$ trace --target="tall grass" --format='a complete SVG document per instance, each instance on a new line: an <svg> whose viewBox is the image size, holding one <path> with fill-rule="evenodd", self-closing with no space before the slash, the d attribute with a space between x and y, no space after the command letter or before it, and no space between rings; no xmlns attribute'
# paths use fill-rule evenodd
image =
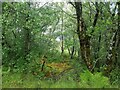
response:
<svg viewBox="0 0 120 90"><path fill-rule="evenodd" d="M72 78L72 76L71 78L69 74L67 77L67 73L65 76L61 76L61 78L60 79L55 81L51 78L51 79L42 80L31 74L28 74L24 75L21 73L12 73L4 74L3 76L2 87L5 88L108 88L112 87L109 82L109 79L106 77L105 77L100 73L91 74L89 71L84 71L86 72L80 73L80 81L77 81Z"/></svg>

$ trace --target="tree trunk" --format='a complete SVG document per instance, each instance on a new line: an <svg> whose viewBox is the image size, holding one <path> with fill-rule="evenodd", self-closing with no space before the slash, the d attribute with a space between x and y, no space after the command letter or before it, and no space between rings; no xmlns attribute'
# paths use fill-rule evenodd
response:
<svg viewBox="0 0 120 90"><path fill-rule="evenodd" d="M118 9L118 26L117 39L117 46L116 50L117 50L116 63L117 61L119 68L120 66L120 62L118 62L118 58L120 58L120 53L119 55L120 49L120 0L118 3L117 1Z"/></svg>
<svg viewBox="0 0 120 90"><path fill-rule="evenodd" d="M100 66L100 64L99 60L100 62L99 55L100 48L101 38L101 33L100 31L99 35L97 47L95 53L95 58L96 62L95 67L97 67L99 70Z"/></svg>
<svg viewBox="0 0 120 90"><path fill-rule="evenodd" d="M75 51L75 41L74 34L72 40L73 38L73 44L71 50L70 58L73 59L73 58Z"/></svg>
<svg viewBox="0 0 120 90"><path fill-rule="evenodd" d="M62 37L61 46L61 54L65 53L64 52L64 43L63 39L63 35L62 33Z"/></svg>
<svg viewBox="0 0 120 90"><path fill-rule="evenodd" d="M108 51L106 63L105 74L106 75L108 76L110 72L111 72L114 67L117 67L115 65L117 64L116 59L119 59L115 57L117 57L117 50L119 45L120 35L120 29L119 31L120 25L120 2L117 2L118 6L118 29L116 30L113 29L114 33L113 31L113 35L111 39L110 44L109 51Z"/></svg>
<svg viewBox="0 0 120 90"><path fill-rule="evenodd" d="M29 53L30 49L30 30L28 26L27 28L27 25L26 26L25 24L24 31L24 58L26 61L28 57L27 57ZM30 18L29 14L30 13L26 14L26 20L25 18L26 24L28 23L26 22L28 22ZM27 2L27 3L29 6L30 8L30 2Z"/></svg>
<svg viewBox="0 0 120 90"><path fill-rule="evenodd" d="M115 59L116 49L115 51L116 40L117 32L114 32L111 40L109 50L107 55L106 66L105 71L105 75L108 75L110 73L113 68L113 64Z"/></svg>
<svg viewBox="0 0 120 90"><path fill-rule="evenodd" d="M62 13L62 22L61 35L62 35L61 40L61 54L65 53L64 52L64 43L63 30L63 10Z"/></svg>
<svg viewBox="0 0 120 90"><path fill-rule="evenodd" d="M77 18L77 32L79 39L80 46L82 59L83 59L86 65L89 70L89 71L93 72L93 67L91 59L90 48L90 38L86 33L87 28L86 27L84 23L84 21L82 17L82 2L75 2L75 6Z"/></svg>
<svg viewBox="0 0 120 90"><path fill-rule="evenodd" d="M28 28L26 27L24 27L24 57L25 61L28 57L26 56L29 54L30 46L30 32Z"/></svg>
<svg viewBox="0 0 120 90"><path fill-rule="evenodd" d="M73 59L75 49L73 44L72 48L71 55L71 57L69 58Z"/></svg>

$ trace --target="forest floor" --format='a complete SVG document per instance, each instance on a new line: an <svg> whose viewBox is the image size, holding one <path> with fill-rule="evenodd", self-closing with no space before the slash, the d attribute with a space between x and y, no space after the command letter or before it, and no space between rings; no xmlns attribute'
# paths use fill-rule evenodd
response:
<svg viewBox="0 0 120 90"><path fill-rule="evenodd" d="M33 71L25 73L17 72L21 70L18 69L18 71L13 71L5 73L3 73L2 80L2 87L5 88L104 88L102 87L111 88L117 88L117 86L115 85L111 85L108 78L103 76L101 73L97 73L94 75L87 71L85 72L81 72L80 74L81 69L79 68L78 70L73 68L77 68L77 65L75 63L67 61L68 62L52 62L46 63L44 67L44 71L41 72L41 68L38 68L38 67L30 69L33 70ZM3 68L5 68L4 66ZM28 71L30 71L29 69ZM99 83L98 81L99 79ZM75 65L72 65L73 64Z"/></svg>

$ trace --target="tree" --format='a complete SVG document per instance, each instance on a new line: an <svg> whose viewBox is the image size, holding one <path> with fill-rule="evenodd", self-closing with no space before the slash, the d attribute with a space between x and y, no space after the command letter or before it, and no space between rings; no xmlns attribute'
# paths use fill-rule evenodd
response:
<svg viewBox="0 0 120 90"><path fill-rule="evenodd" d="M92 72L95 71L92 69L94 69L92 60L91 59L91 55L90 42L90 38L92 37L88 34L87 33L87 26L84 19L82 15L83 11L82 10L82 2L75 2L74 5L71 1L70 3L72 4L76 11L77 19L77 32L79 40L81 53L82 58L84 61L88 69ZM96 9L96 13L94 17L93 26L93 28L96 26L97 21L99 13L98 4L96 1L95 5ZM92 30L90 34L93 35L91 34L95 31L93 30Z"/></svg>
<svg viewBox="0 0 120 90"><path fill-rule="evenodd" d="M117 56L117 51L119 43L119 24L120 22L119 23L119 18L120 12L119 11L120 5L119 7L119 2L115 4L118 5L118 27L117 25L118 28L116 29L112 28L113 33L111 34L113 34L111 38L109 49L106 62L105 75L109 75L109 74L112 70L115 66L116 68L117 62L118 64L117 59L118 59ZM114 18L115 14L115 9L112 15L112 18ZM115 26L116 28L116 24L115 22ZM116 10L116 7L115 8ZM113 23L114 25L114 22Z"/></svg>

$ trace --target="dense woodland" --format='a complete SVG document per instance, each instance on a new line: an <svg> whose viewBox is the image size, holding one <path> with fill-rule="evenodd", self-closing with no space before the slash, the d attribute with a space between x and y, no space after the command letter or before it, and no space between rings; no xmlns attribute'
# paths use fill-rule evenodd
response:
<svg viewBox="0 0 120 90"><path fill-rule="evenodd" d="M120 39L120 2L2 2L2 15L0 15L0 20L2 23L2 87L5 88L26 88L24 87L31 88L118 88L120 84Z"/></svg>

